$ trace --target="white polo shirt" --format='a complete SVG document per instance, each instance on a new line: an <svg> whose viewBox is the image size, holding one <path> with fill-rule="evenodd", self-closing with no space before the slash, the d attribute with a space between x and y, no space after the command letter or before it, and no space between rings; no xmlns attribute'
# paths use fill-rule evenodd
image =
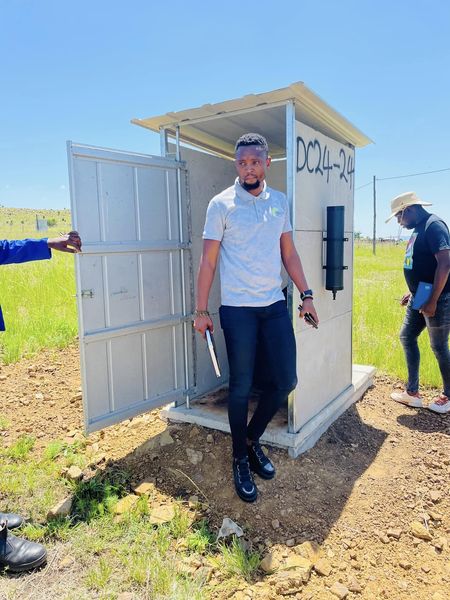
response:
<svg viewBox="0 0 450 600"><path fill-rule="evenodd" d="M253 196L242 187L237 177L234 185L221 192L210 201L207 211L203 239L217 240L221 242L220 257L221 299L222 305L235 306L267 306L284 298L281 288L281 265L280 238L283 233L292 231L287 200L284 194L267 186L265 182L262 192L257 196Z"/></svg>

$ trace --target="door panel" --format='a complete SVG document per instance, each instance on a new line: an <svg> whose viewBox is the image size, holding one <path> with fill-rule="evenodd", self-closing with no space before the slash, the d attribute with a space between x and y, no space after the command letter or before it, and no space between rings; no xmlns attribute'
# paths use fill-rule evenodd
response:
<svg viewBox="0 0 450 600"><path fill-rule="evenodd" d="M186 397L192 384L192 340L190 318L192 303L190 290L192 278L190 252L185 164L179 161L73 144L69 142L68 147L73 222L83 239L83 254L77 255L76 266L81 360L86 429L92 431L117 422L171 401L179 401ZM182 285L182 272L184 276L186 291Z"/></svg>

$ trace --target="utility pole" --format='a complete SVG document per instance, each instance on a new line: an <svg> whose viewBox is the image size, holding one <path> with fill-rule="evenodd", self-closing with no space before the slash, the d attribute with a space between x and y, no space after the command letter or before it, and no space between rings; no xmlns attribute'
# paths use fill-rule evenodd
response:
<svg viewBox="0 0 450 600"><path fill-rule="evenodd" d="M375 256L376 252L376 177L374 174L373 179L373 253Z"/></svg>

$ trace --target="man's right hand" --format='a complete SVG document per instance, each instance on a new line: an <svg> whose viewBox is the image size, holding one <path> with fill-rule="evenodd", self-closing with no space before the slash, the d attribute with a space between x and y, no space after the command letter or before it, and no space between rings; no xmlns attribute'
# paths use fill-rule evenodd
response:
<svg viewBox="0 0 450 600"><path fill-rule="evenodd" d="M411 293L409 292L405 294L404 294L400 301L401 306L406 306L408 303L411 297Z"/></svg>
<svg viewBox="0 0 450 600"><path fill-rule="evenodd" d="M61 237L55 238L48 238L47 243L48 247L54 250L63 251L61 252L77 253L81 252L82 243L78 231L72 231L66 234L62 234Z"/></svg>
<svg viewBox="0 0 450 600"><path fill-rule="evenodd" d="M206 328L213 332L214 328L213 323L211 318L207 316L200 316L196 317L193 323L195 330L201 334L204 339L205 337Z"/></svg>

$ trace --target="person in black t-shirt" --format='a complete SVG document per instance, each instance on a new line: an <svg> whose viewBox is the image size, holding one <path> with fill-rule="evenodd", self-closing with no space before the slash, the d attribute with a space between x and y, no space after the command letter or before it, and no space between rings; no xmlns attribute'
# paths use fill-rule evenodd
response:
<svg viewBox="0 0 450 600"><path fill-rule="evenodd" d="M405 391L392 393L391 398L396 401L414 407L422 407L422 397L419 392L419 374L420 354L417 340L421 332L427 327L432 349L438 362L443 382L443 393L434 398L427 408L441 414L450 413L450 353L449 349L450 317L450 239L449 230L445 222L435 215L428 213L423 207L431 204L419 199L414 192L407 192L393 199L391 203L392 213L387 222L394 216L402 227L414 230L406 248L404 263L404 273L409 292L405 294L401 300L401 304L406 307L406 314L400 334L400 339L404 349L408 372L408 382ZM414 297L420 282L432 284L431 295L418 308L413 308Z"/></svg>

